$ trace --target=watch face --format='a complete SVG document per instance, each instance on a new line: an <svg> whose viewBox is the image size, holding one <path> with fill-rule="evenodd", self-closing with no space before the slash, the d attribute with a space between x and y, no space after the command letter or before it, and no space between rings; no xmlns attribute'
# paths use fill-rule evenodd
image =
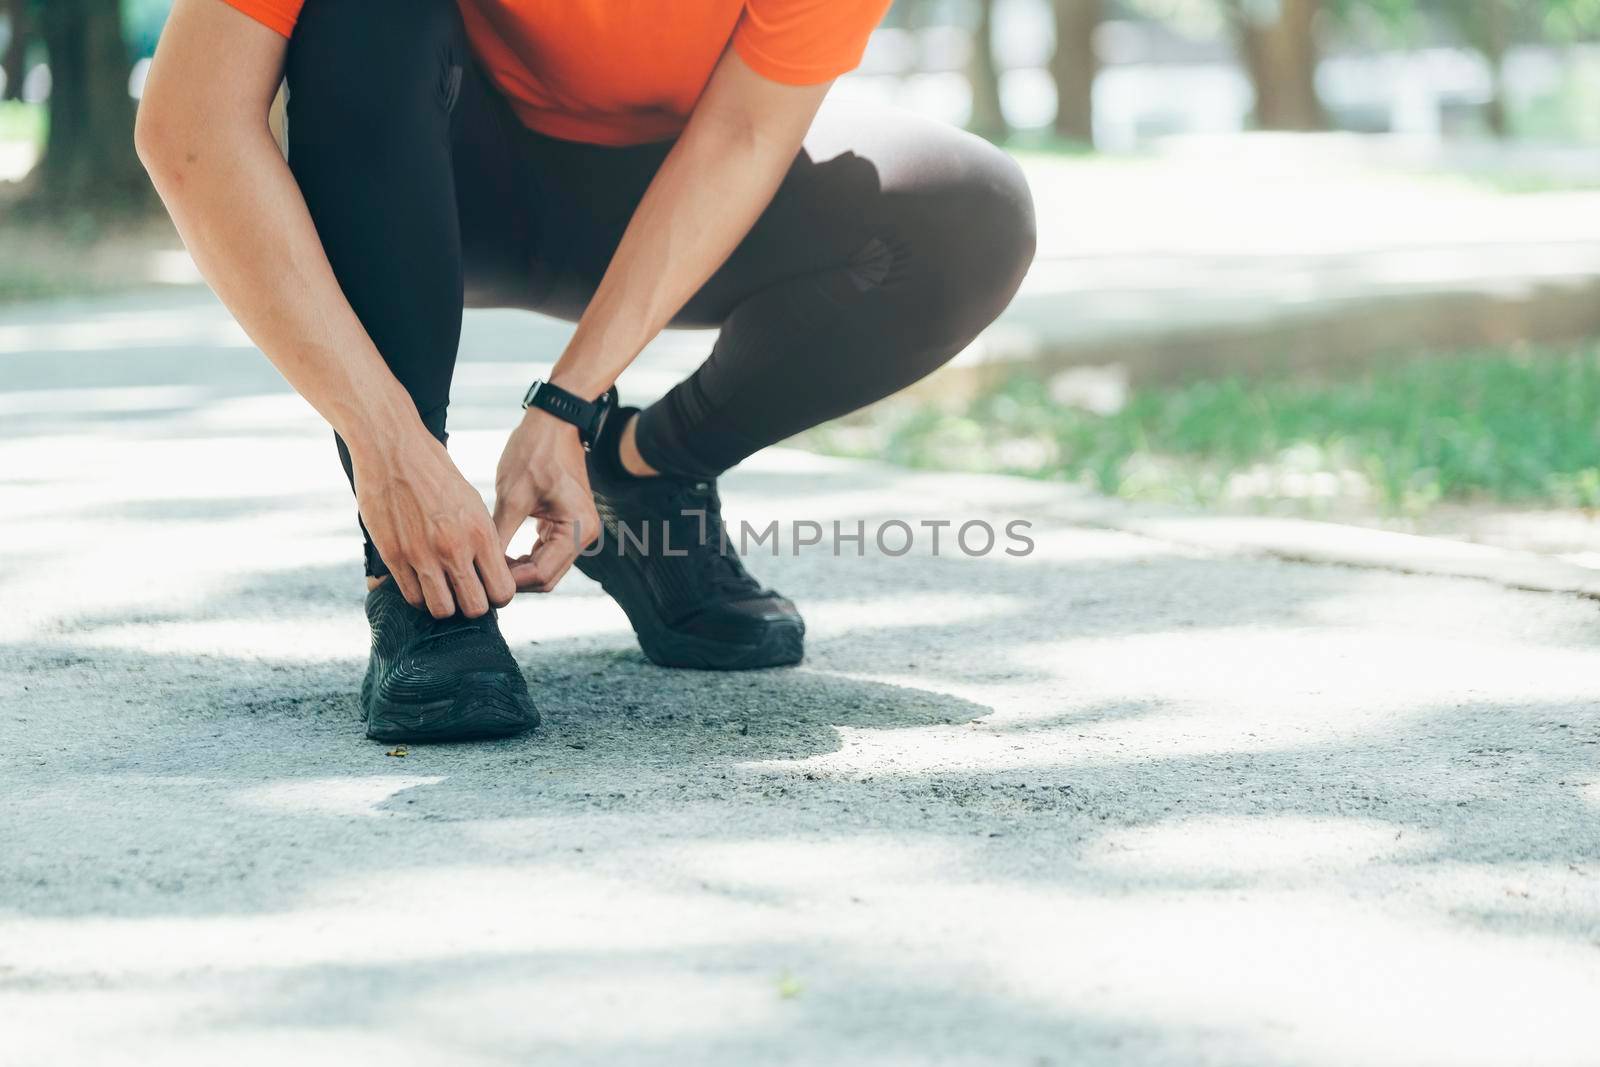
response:
<svg viewBox="0 0 1600 1067"><path fill-rule="evenodd" d="M582 432L586 439L598 439L612 410L612 406L608 401L608 396L603 394L596 406L596 409L588 427Z"/></svg>

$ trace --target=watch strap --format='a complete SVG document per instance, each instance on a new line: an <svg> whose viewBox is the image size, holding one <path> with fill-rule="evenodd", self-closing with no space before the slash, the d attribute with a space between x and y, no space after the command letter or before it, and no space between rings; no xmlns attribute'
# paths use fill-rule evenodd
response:
<svg viewBox="0 0 1600 1067"><path fill-rule="evenodd" d="M592 402L546 381L535 379L523 398L523 409L536 408L576 427L584 447L589 448L599 436L606 417L616 401L614 389L608 389Z"/></svg>

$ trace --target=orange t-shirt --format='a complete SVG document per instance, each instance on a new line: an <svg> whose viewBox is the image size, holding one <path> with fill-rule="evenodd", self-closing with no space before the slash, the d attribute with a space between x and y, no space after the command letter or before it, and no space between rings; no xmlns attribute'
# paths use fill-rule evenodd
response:
<svg viewBox="0 0 1600 1067"><path fill-rule="evenodd" d="M624 145L667 139L679 133L730 39L739 56L760 75L787 84L818 84L856 67L871 33L889 5L889 0L457 0L471 45L484 68L528 127L561 139L609 145ZM226 0L230 4L286 37L291 35L304 0Z"/></svg>

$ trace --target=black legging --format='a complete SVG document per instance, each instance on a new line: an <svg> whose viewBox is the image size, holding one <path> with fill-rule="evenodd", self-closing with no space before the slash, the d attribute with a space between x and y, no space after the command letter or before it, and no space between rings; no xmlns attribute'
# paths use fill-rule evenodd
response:
<svg viewBox="0 0 1600 1067"><path fill-rule="evenodd" d="M525 129L473 61L455 5L447 0L307 0L288 49L288 156L342 290L394 374L414 399L425 424L442 441L464 306L518 307L575 320L586 306L670 143L609 147L560 141ZM1011 301L1036 247L1031 197L1018 165L981 139L907 113L825 104L773 201L724 265L688 302L673 325L722 327L705 364L640 416L639 449L650 466L671 474L710 478L774 442L893 393L936 369L970 342Z"/></svg>

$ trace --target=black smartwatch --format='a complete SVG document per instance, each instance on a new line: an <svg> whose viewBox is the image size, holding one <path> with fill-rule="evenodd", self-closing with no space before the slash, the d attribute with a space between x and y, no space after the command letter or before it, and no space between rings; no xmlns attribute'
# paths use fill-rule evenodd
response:
<svg viewBox="0 0 1600 1067"><path fill-rule="evenodd" d="M576 427L583 447L589 451L600 435L606 420L615 404L616 396L614 388L608 389L593 401L587 401L561 388L543 380L535 380L525 394L522 404L523 409L536 408Z"/></svg>

